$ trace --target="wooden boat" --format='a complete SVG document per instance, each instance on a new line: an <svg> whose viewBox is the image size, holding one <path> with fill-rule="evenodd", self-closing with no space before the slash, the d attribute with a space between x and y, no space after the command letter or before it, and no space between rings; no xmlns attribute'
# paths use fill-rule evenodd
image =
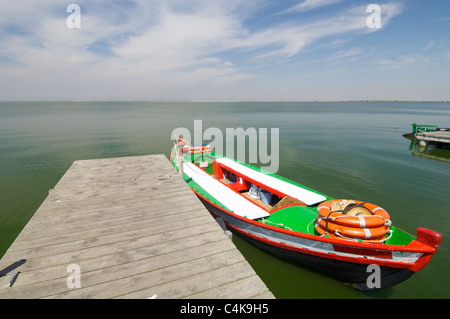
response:
<svg viewBox="0 0 450 319"><path fill-rule="evenodd" d="M230 231L269 253L292 262L311 267L344 282L359 290L372 290L391 287L408 279L428 263L440 244L442 236L437 232L422 228L417 228L417 237L395 227L391 222L389 214L379 206L360 201L344 200L337 200L297 183L277 175L266 172L254 166L216 154L207 145L193 146L180 137L177 144L172 149L171 160L175 168L183 173L184 179L214 217L218 218L219 223L224 224Z"/></svg>

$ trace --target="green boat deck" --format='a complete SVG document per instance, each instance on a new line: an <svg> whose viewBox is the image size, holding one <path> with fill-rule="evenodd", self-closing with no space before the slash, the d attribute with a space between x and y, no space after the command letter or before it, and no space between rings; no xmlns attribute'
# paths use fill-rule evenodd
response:
<svg viewBox="0 0 450 319"><path fill-rule="evenodd" d="M283 209L278 210L270 215L270 216L260 221L268 225L274 226L311 235L320 235L315 229L314 227L317 216L317 206L310 207L306 206L290 206ZM390 230L393 231L392 235L389 239L385 241L385 245L407 245L416 238L412 235L399 229L394 226L390 226ZM328 234L326 237L330 237Z"/></svg>
<svg viewBox="0 0 450 319"><path fill-rule="evenodd" d="M267 218L265 218L263 222L269 225L283 228L308 234L317 235L314 230L314 222L317 216L317 211L316 207L298 206L291 206L278 210L273 213Z"/></svg>

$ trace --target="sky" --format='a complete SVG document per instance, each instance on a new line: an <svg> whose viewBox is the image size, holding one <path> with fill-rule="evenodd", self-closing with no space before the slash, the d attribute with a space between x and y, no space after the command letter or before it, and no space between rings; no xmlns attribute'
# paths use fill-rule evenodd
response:
<svg viewBox="0 0 450 319"><path fill-rule="evenodd" d="M450 0L169 0L0 0L0 100L6 101L98 100L157 101L216 100L300 101L320 100L450 100Z"/></svg>

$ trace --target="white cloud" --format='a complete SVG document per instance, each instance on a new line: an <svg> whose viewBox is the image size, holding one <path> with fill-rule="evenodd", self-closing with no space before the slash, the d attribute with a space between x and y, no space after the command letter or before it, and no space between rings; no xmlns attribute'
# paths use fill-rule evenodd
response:
<svg viewBox="0 0 450 319"><path fill-rule="evenodd" d="M372 32L366 25L366 6L351 7L336 13L330 13L322 19L305 24L300 20L294 20L250 30L246 23L249 18L254 19L265 1L259 0L248 1L240 0L219 1L201 0L172 0L162 1L131 0L119 2L80 0L82 29L68 29L65 22L68 15L65 5L51 0L13 0L1 5L0 29L17 25L17 32L3 32L0 47L0 56L15 63L0 64L0 99L41 98L133 98L164 98L158 94L173 92L168 98L174 98L177 92L169 89L184 87L180 92L188 91L190 87L200 84L208 86L229 84L256 78L243 64L251 64L261 69L275 61L287 61L316 41L329 37ZM383 26L401 12L401 6L395 3L383 4ZM303 9L310 9L334 3L340 0L307 0L301 3ZM359 48L351 48L338 54L335 58L351 57L360 54Z"/></svg>
<svg viewBox="0 0 450 319"><path fill-rule="evenodd" d="M435 41L431 41L425 48L424 50L426 51L431 49L435 47L436 46L436 42Z"/></svg>
<svg viewBox="0 0 450 319"><path fill-rule="evenodd" d="M281 13L300 12L304 12L316 9L317 8L325 6L344 1L345 0L306 0L285 10Z"/></svg>
<svg viewBox="0 0 450 319"><path fill-rule="evenodd" d="M412 67L410 66L417 67L422 67L426 64L430 62L430 58L424 56L420 54L413 54L409 55L402 55L396 58L388 59L381 60L378 64L385 68L385 69L392 70L398 70L407 67Z"/></svg>
<svg viewBox="0 0 450 319"><path fill-rule="evenodd" d="M241 74L234 74L218 77L212 80L211 83L214 85L226 85L235 83L244 80L254 79L255 77L254 75L250 74L245 74L239 73Z"/></svg>
<svg viewBox="0 0 450 319"><path fill-rule="evenodd" d="M327 60L331 60L329 61L336 60L345 59L350 57L354 57L362 54L363 52L364 51L360 48L356 47L353 47L345 51L340 51L336 54L328 58Z"/></svg>
<svg viewBox="0 0 450 319"><path fill-rule="evenodd" d="M304 47L320 39L333 36L337 36L353 32L366 33L373 32L373 29L368 28L366 22L367 19L366 6L357 6L346 10L340 11L337 15L329 16L307 24L286 23L281 25L270 27L264 30L233 39L227 42L229 48L246 48L256 50L262 48L266 48L264 54L257 55L259 57L267 57L276 56L280 58L286 58L294 56ZM387 25L393 17L401 13L403 7L399 4L392 3L388 3L383 6L382 13L383 25Z"/></svg>

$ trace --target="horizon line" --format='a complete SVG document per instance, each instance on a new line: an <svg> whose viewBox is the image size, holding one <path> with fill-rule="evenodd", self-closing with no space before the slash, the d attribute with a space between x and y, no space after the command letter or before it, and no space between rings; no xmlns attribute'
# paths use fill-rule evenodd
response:
<svg viewBox="0 0 450 319"><path fill-rule="evenodd" d="M43 102L130 102L153 103L169 103L173 102L186 103L313 103L336 102L427 102L446 103L450 103L450 100L438 100L394 99L365 99L331 100L234 100L224 99L220 100L212 99L186 100L147 100L117 99L108 100L98 99L79 99L81 100L73 99L59 99L55 100L0 100L0 103L23 102L32 102L36 103Z"/></svg>

